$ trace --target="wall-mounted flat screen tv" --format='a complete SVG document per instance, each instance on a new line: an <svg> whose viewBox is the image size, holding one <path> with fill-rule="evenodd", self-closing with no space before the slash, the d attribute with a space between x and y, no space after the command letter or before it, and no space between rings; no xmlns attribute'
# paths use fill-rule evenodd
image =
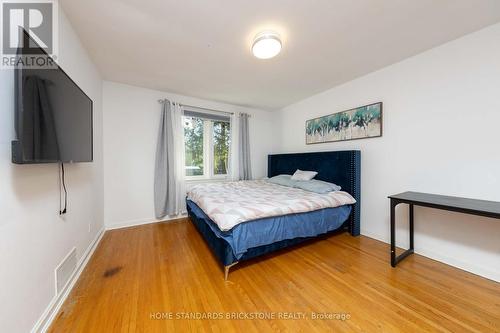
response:
<svg viewBox="0 0 500 333"><path fill-rule="evenodd" d="M15 118L16 140L12 142L12 162L20 164L72 162L91 162L93 158L93 128L92 124L93 102L73 80L58 66L48 66L51 68L37 68L19 63L15 69ZM49 57L41 47L24 32L25 45L34 45L38 46L36 53ZM18 53L21 57L27 53L26 49L19 48ZM33 46L28 53L33 54Z"/></svg>

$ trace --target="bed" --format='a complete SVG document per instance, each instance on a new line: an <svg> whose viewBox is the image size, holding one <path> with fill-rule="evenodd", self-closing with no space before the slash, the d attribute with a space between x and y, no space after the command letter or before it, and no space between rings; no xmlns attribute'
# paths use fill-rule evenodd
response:
<svg viewBox="0 0 500 333"><path fill-rule="evenodd" d="M222 184L214 184L209 187L201 187L189 194L187 200L187 210L191 221L203 237L214 254L224 267L224 277L227 281L230 268L240 262L254 258L341 230L346 230L353 236L358 236L360 232L360 151L351 150L347 151L339 151L268 155L268 178L283 174L293 174L297 169L318 171L316 179L334 183L342 187L342 191L348 195L334 194L328 200L338 201L336 208L320 204L323 198L315 199L316 210L302 212L298 206L292 210L284 210L271 216L261 217L258 211L249 213L253 219L240 223L241 218L230 210L228 197L223 196L235 191L247 197L248 201L240 204L252 209L252 199L263 201L267 198L270 203L275 195L277 203L281 197L301 194L288 189L272 187L263 180ZM210 192L218 193L219 206L213 206L208 199ZM354 199L351 204L342 204L349 201L347 197ZM206 195L206 200L200 200ZM201 207L205 208L206 212Z"/></svg>

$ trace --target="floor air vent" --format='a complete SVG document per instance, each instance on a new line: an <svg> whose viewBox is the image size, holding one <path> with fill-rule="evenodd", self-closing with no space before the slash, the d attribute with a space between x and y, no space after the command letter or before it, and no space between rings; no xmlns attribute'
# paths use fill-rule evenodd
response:
<svg viewBox="0 0 500 333"><path fill-rule="evenodd" d="M56 291L59 295L69 281L76 268L77 264L76 251L76 247L74 247L56 268L55 272L56 284Z"/></svg>

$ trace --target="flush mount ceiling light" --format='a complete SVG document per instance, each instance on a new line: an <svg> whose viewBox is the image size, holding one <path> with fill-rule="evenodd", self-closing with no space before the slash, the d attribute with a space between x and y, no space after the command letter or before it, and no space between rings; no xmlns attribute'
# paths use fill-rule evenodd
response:
<svg viewBox="0 0 500 333"><path fill-rule="evenodd" d="M265 31L257 34L254 40L252 47L252 51L255 57L262 59L269 59L275 56L281 52L282 44L279 36L276 32Z"/></svg>

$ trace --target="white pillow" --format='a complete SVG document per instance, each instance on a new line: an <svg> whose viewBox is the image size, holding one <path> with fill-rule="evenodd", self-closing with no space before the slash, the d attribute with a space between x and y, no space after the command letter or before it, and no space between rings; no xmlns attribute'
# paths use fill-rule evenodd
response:
<svg viewBox="0 0 500 333"><path fill-rule="evenodd" d="M317 174L317 172L313 171L303 171L299 169L298 168L291 178L293 180L304 181L308 181L314 178Z"/></svg>

